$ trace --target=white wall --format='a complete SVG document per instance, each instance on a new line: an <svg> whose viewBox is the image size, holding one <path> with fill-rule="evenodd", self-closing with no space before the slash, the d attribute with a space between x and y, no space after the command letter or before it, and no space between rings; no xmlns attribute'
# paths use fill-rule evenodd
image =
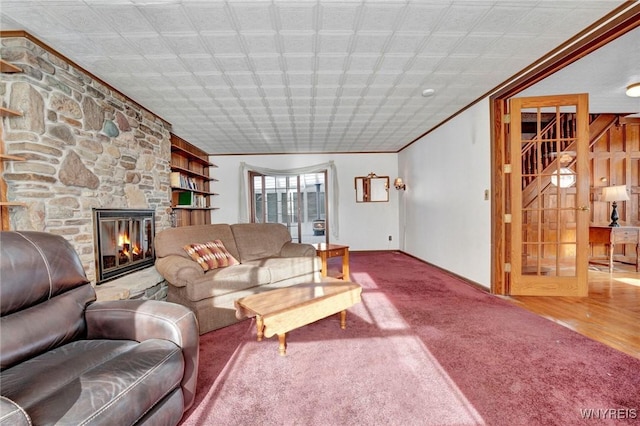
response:
<svg viewBox="0 0 640 426"><path fill-rule="evenodd" d="M409 254L490 288L491 272L491 202L484 199L484 191L490 189L490 129L489 100L485 99L470 108L399 153L398 160L398 174L405 179L407 190L401 197L399 208L401 237L400 248Z"/></svg>
<svg viewBox="0 0 640 426"><path fill-rule="evenodd" d="M212 175L220 181L214 183L214 191L221 195L213 197L213 205L221 208L213 212L213 223L238 223L239 203L238 199L240 180L240 163L244 162L249 165L279 169L303 167L333 161L336 166L339 184L339 239L330 236L330 243L349 245L351 250L390 250L399 248L399 234L398 201L401 194L393 188L392 182L397 175L397 154L392 154L330 154L252 155L210 156L210 161L219 167L212 170ZM389 176L391 183L389 203L355 203L354 177L365 176L372 172L380 176ZM393 241L387 240L390 234ZM327 185L329 192L332 186Z"/></svg>

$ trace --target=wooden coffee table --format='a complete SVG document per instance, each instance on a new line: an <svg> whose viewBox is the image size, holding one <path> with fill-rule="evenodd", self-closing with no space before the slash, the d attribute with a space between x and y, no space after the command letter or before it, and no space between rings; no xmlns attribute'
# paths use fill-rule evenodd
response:
<svg viewBox="0 0 640 426"><path fill-rule="evenodd" d="M250 295L235 301L237 319L256 316L257 334L257 340L261 341L263 337L278 335L280 356L286 355L286 333L290 331L340 312L340 325L342 329L346 329L346 309L361 301L361 286L356 283L345 281L324 281L317 283L306 283Z"/></svg>

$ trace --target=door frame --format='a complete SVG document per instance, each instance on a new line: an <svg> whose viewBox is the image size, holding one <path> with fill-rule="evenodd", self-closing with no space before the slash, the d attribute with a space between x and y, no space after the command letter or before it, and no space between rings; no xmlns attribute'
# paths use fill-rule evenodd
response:
<svg viewBox="0 0 640 426"><path fill-rule="evenodd" d="M515 76L506 84L490 94L490 121L492 125L491 140L491 183L493 195L491 207L492 224L491 239L492 250L491 273L491 293L509 296L510 287L509 254L511 250L510 228L504 216L510 213L509 174L505 172L505 165L509 164L508 112L509 114L508 100L527 88L639 26L640 26L640 4L625 2L600 21L580 33Z"/></svg>

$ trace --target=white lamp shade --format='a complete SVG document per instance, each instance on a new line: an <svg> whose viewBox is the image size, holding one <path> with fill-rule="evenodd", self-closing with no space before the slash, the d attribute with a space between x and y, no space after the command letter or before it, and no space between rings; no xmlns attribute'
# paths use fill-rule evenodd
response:
<svg viewBox="0 0 640 426"><path fill-rule="evenodd" d="M619 185L615 186L603 187L603 192L602 201L608 202L621 201L625 201L630 200L629 196L627 192L626 185Z"/></svg>

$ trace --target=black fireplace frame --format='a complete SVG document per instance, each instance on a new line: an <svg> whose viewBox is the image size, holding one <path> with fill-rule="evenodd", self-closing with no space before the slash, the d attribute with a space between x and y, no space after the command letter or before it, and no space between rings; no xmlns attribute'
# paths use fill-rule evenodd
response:
<svg viewBox="0 0 640 426"><path fill-rule="evenodd" d="M155 211L150 209L123 209L93 208L93 215L94 241L94 246L96 273L96 284L98 285L134 272L140 270L153 266L155 262L155 249L153 241L149 242L150 255L141 260L135 261L123 266L111 270L103 268L103 259L101 235L99 230L101 220L107 219L114 220L150 219L151 231L151 235L155 240Z"/></svg>

